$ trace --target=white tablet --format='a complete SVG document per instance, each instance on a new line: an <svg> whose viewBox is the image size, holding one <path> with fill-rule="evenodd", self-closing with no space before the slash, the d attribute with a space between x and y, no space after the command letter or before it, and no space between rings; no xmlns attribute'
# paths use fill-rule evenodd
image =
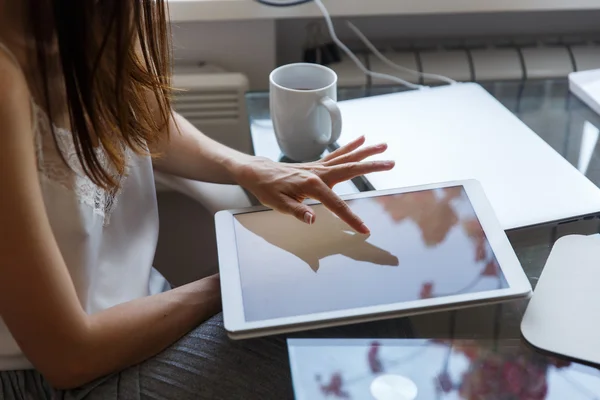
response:
<svg viewBox="0 0 600 400"><path fill-rule="evenodd" d="M460 181L392 190L368 192L343 197L349 206L370 227L371 235L357 234L321 204L312 204L316 214L316 222L309 226L291 217L263 207L219 212L215 215L225 328L232 338L245 338L388 318L528 296L531 291L531 286L479 183L475 181Z"/></svg>

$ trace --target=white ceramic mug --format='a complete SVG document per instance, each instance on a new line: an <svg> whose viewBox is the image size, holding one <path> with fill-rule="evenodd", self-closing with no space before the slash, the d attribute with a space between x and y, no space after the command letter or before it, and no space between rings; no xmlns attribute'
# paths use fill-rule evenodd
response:
<svg viewBox="0 0 600 400"><path fill-rule="evenodd" d="M270 73L270 111L278 144L285 156L294 161L312 161L319 158L327 147L339 139L342 127L341 113L336 103L337 95L337 76L334 71L321 65L305 63L299 63L281 66Z"/></svg>

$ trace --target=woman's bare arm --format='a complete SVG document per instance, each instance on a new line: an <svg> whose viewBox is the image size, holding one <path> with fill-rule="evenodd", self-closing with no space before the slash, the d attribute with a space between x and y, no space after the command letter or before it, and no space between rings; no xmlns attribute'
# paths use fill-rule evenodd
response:
<svg viewBox="0 0 600 400"><path fill-rule="evenodd" d="M158 145L157 149L162 155L154 161L154 167L159 171L186 178L200 181L225 184L238 184L236 175L239 174L240 168L252 161L255 157L244 154L215 141L205 135L179 114L173 112L173 117L169 122L170 141Z"/></svg>
<svg viewBox="0 0 600 400"><path fill-rule="evenodd" d="M79 302L74 286L56 242L47 217L38 178L32 129L29 96L25 80L20 70L0 53L0 163L0 314L23 351L36 368L55 386L61 388L76 387L106 374L114 372L148 358L164 349L202 321L219 311L220 305L218 278L214 277L193 283L165 293L128 302L93 315L87 315Z"/></svg>

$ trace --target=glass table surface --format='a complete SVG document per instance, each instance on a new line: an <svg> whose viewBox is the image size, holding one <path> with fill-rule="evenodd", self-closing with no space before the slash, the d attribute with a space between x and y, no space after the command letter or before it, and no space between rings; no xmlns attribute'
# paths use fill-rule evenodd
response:
<svg viewBox="0 0 600 400"><path fill-rule="evenodd" d="M527 304L526 299L511 302L415 316L402 319L404 328L387 336L433 348L446 347L453 350L448 353L460 358L452 365L461 365L453 370L447 365L450 355L440 358L441 365L433 360L431 366L412 371L415 380L426 377L436 380L436 399L600 399L600 374L596 368L536 351L522 339L519 326ZM600 130L600 117L569 92L567 79L557 80L503 81L482 83L485 88L560 154L598 186L600 183L600 151L597 146ZM600 219L594 218L552 226L540 226L507 232L512 245L531 284L535 287L554 242L562 236L575 233L582 234L599 233ZM255 154L277 159L281 157L270 125L268 93L256 92L247 94L246 100ZM325 398L344 398L352 389L344 389L344 382L350 377L341 375L332 361L330 371L320 371L315 379L294 384L310 385ZM400 87L374 87L370 88L340 88L337 101L402 91ZM370 346L365 345L362 358L354 363L342 362L339 368L368 368ZM349 183L336 191L343 194L369 189L362 180L357 180L355 185ZM355 337L352 325L341 331L340 338ZM338 385L338 389L332 390L330 383ZM442 371L441 375L431 371Z"/></svg>

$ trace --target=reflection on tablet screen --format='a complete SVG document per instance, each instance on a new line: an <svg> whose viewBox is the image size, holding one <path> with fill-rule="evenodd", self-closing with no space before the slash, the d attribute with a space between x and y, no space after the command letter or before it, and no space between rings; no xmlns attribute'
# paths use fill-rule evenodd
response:
<svg viewBox="0 0 600 400"><path fill-rule="evenodd" d="M311 226L276 212L268 211L236 215L234 222L246 322L410 301L420 299L493 290L508 286L463 186L351 200L347 202L350 208L363 219L372 232L369 236L358 234L321 205L314 206L317 221Z"/></svg>

